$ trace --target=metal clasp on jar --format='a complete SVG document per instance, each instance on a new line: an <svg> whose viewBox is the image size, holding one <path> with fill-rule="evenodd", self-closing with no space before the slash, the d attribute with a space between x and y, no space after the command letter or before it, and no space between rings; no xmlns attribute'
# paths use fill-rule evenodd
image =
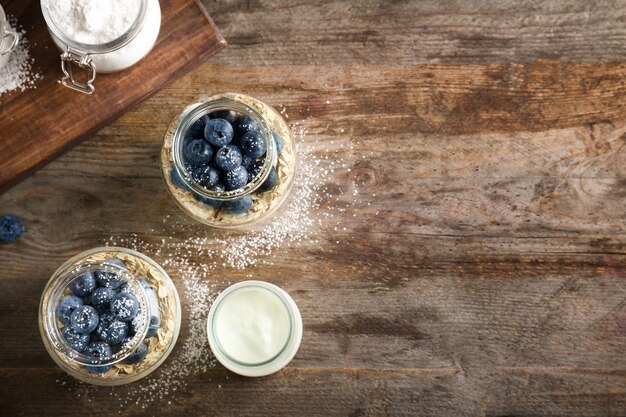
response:
<svg viewBox="0 0 626 417"><path fill-rule="evenodd" d="M17 32L10 30L5 30L4 34L0 40L0 56L3 56L11 52L17 45L19 41L19 35ZM12 37L12 40L9 45L6 49L3 49L2 46L4 43L5 39L10 38L8 37Z"/></svg>
<svg viewBox="0 0 626 417"><path fill-rule="evenodd" d="M96 78L96 67L92 59L89 54L81 54L73 51L68 48L61 56L62 68L64 75L61 81L64 86L79 92L87 94L92 94L95 90L93 83ZM85 71L86 82L77 81L74 77L72 68L74 64Z"/></svg>

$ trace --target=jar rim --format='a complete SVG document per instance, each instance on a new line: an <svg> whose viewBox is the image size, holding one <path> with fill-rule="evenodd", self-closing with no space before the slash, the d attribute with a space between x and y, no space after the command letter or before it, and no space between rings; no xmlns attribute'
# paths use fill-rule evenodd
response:
<svg viewBox="0 0 626 417"><path fill-rule="evenodd" d="M210 198L221 201L230 201L253 193L258 190L268 177L277 160L276 149L272 134L272 130L265 118L255 109L235 97L247 97L241 94L227 93L209 97L205 100L192 106L181 113L181 119L174 133L171 150L174 167L185 184L191 191L204 197ZM186 171L182 150L186 134L193 124L206 114L222 110L232 110L251 117L259 124L266 146L266 152L263 165L259 174L255 179L242 188L230 191L221 192L210 190L193 181L191 174Z"/></svg>
<svg viewBox="0 0 626 417"><path fill-rule="evenodd" d="M302 319L298 307L286 291L276 285L263 281L249 280L234 284L222 291L211 306L207 320L207 333L210 347L219 362L230 370L238 374L252 377L265 376L278 371L288 364L295 355L300 345L302 336ZM247 363L236 360L223 349L215 330L216 323L219 312L224 302L231 296L243 290L251 288L260 288L270 292L282 302L288 314L290 327L288 337L285 343L277 353L267 360L256 363Z"/></svg>
<svg viewBox="0 0 626 417"><path fill-rule="evenodd" d="M147 295L142 285L138 282L138 278L133 275L126 269L114 264L105 261L97 262L85 262L74 265L76 257L73 257L56 270L48 282L42 296L40 311L45 335L57 354L80 365L87 366L106 366L120 362L137 349L144 340L149 327L149 319ZM84 273L97 271L112 272L125 278L132 291L137 297L140 304L140 310L143 317L141 330L137 332L129 344L107 358L94 358L71 348L62 335L62 331L59 327L56 315L56 304L53 306L55 300L60 301L66 289L73 280ZM82 258L93 255L82 253L77 256Z"/></svg>
<svg viewBox="0 0 626 417"><path fill-rule="evenodd" d="M119 49L131 42L136 37L143 27L146 19L147 14L148 0L140 0L140 9L136 19L128 30L117 38L105 43L97 44L90 44L77 41L65 34L55 23L50 14L48 5L51 0L40 0L42 12L47 25L50 31L63 43L76 52L81 52L87 54L102 54L111 52Z"/></svg>

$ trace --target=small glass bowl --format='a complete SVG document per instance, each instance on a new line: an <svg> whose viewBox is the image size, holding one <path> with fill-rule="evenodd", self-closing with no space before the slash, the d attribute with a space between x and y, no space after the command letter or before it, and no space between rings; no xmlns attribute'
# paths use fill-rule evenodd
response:
<svg viewBox="0 0 626 417"><path fill-rule="evenodd" d="M302 318L299 309L289 294L279 287L267 282L250 280L237 283L224 290L216 299L211 306L207 322L207 331L210 347L219 362L228 369L237 374L250 377L260 377L274 373L285 367L293 358L297 352L301 342L303 330ZM289 326L287 339L281 348L270 358L261 362L253 363L244 362L236 359L232 354L225 350L219 336L217 329L218 318L224 305L232 296L250 290L260 290L269 292L282 303L289 317Z"/></svg>
<svg viewBox="0 0 626 417"><path fill-rule="evenodd" d="M53 275L48 282L42 295L39 311L39 326L42 339L47 350L54 361L70 375L82 381L96 385L109 386L121 385L139 380L158 368L171 352L179 335L181 320L181 305L176 288L166 272L155 262L144 255L129 249L113 247L101 247L84 252L66 261ZM112 273L124 279L123 291L133 293L139 301L139 314L134 327L135 333L127 343L122 344L118 351L107 357L97 359L78 352L70 347L62 335L65 325L57 318L56 309L61 299L70 294L69 285L74 279L88 272L99 273ZM124 362L139 349L141 344L147 344L147 355L137 363L129 364ZM104 372L91 372L88 368L100 367ZM95 341L98 337L93 333L90 341ZM90 294L83 299L89 303Z"/></svg>

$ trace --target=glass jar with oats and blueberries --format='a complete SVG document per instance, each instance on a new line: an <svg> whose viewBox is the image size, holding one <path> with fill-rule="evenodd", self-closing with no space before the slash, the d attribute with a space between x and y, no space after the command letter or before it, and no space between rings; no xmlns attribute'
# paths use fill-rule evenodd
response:
<svg viewBox="0 0 626 417"><path fill-rule="evenodd" d="M84 252L68 260L51 277L44 290L39 307L39 329L45 346L52 359L66 372L79 380L96 385L111 386L125 384L141 379L159 367L171 352L178 338L181 322L181 306L177 291L169 276L156 262L144 255L129 249L113 247L101 247Z"/></svg>
<svg viewBox="0 0 626 417"><path fill-rule="evenodd" d="M161 156L162 170L168 191L182 210L197 221L217 228L233 228L250 226L270 216L284 203L292 187L296 169L296 153L294 141L286 122L276 110L259 100L246 95L235 93L225 93L200 100L186 108L170 125L165 136Z"/></svg>

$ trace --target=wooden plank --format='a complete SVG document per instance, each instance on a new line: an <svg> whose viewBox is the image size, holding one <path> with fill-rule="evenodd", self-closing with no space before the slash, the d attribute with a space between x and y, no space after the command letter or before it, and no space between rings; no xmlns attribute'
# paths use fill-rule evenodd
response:
<svg viewBox="0 0 626 417"><path fill-rule="evenodd" d="M390 2L375 0L326 2L322 1L290 2L280 1L246 2L230 1L207 2L207 7L232 44L229 53L218 55L216 62L231 65L268 65L289 64L298 65L377 64L406 65L432 63L489 63L532 62L538 60L555 60L571 62L624 61L626 54L623 47L626 36L626 4L620 0L553 0L537 2L533 0L421 1Z"/></svg>
<svg viewBox="0 0 626 417"><path fill-rule="evenodd" d="M48 32L40 8L40 1L8 1L5 6L7 13L17 18L19 24L27 29L31 55L34 60L34 71L41 73L43 77L36 82L36 88L3 95L0 107L0 189L5 189L65 150L112 121L131 107L206 60L210 56L225 47L226 43L200 2L196 4L187 0L161 0L162 14L162 26L156 45L148 56L130 69L119 73L97 76L96 92L90 96L78 93L64 87L58 81L62 75L58 50Z"/></svg>

